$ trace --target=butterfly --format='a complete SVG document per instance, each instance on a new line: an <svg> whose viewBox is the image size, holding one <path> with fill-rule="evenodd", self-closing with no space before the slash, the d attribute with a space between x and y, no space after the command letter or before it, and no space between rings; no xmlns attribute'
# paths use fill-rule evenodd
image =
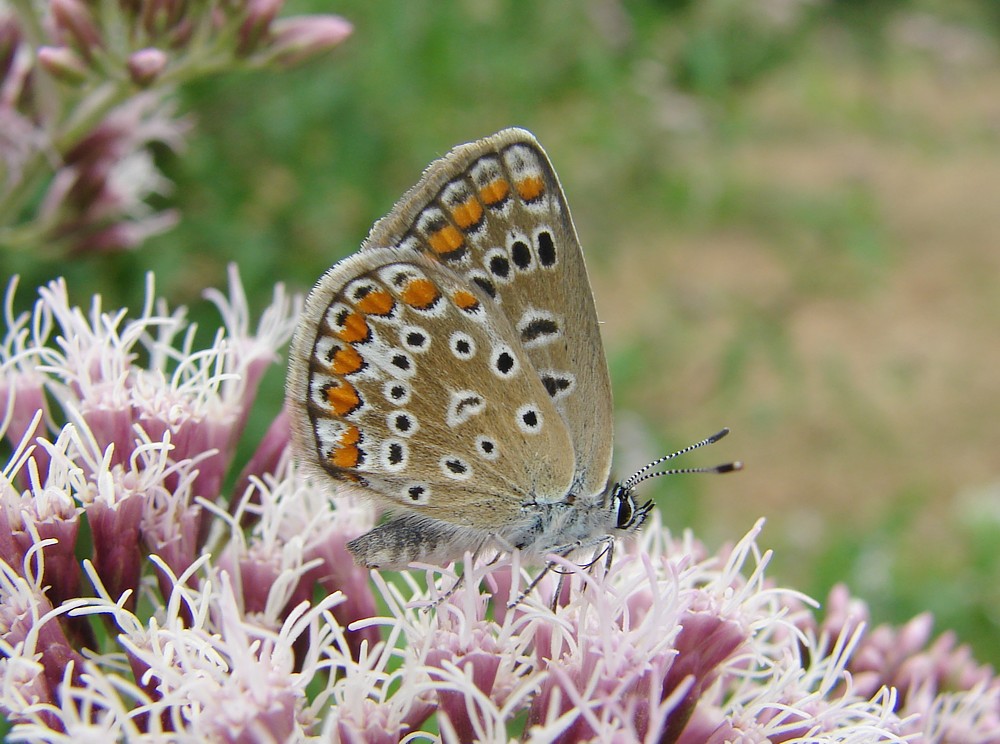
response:
<svg viewBox="0 0 1000 744"><path fill-rule="evenodd" d="M389 507L391 518L347 544L357 562L370 568L402 568L414 562L444 565L469 553L521 551L523 562L547 564L546 557L591 547L610 553L614 538L639 530L654 504L637 501L633 490L660 462L721 438L728 430L652 463L625 481L612 484L613 405L609 375L584 257L561 185L545 152L529 132L513 127L476 142L459 146L428 167L419 181L372 230L358 252L331 266L311 291L291 345L286 402L293 422L292 451L305 466ZM704 469L723 473L739 463Z"/></svg>

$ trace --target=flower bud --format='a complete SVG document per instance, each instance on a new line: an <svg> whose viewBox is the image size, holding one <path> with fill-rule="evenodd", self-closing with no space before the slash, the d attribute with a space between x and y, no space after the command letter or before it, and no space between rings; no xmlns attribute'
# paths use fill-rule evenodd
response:
<svg viewBox="0 0 1000 744"><path fill-rule="evenodd" d="M321 53L341 43L353 30L353 25L341 17L332 15L304 15L275 21L272 25L274 40L267 56L285 66L292 66Z"/></svg>
<svg viewBox="0 0 1000 744"><path fill-rule="evenodd" d="M51 0L51 11L57 29L74 41L79 51L88 59L93 49L102 45L100 34L87 7L78 0Z"/></svg>
<svg viewBox="0 0 1000 744"><path fill-rule="evenodd" d="M5 79L12 65L14 57L18 47L22 40L22 34L20 28L12 16L0 17L0 79Z"/></svg>
<svg viewBox="0 0 1000 744"><path fill-rule="evenodd" d="M239 31L239 39L237 47L237 53L244 56L256 50L269 31L272 22L285 0L250 0L247 9L246 18Z"/></svg>
<svg viewBox="0 0 1000 744"><path fill-rule="evenodd" d="M167 38L169 47L176 49L185 47L190 41L194 33L195 25L190 17L184 17L172 28Z"/></svg>
<svg viewBox="0 0 1000 744"><path fill-rule="evenodd" d="M127 62L128 72L133 82L140 87L145 87L153 83L167 65L168 57L162 50L154 48L145 48L137 51L130 55Z"/></svg>
<svg viewBox="0 0 1000 744"><path fill-rule="evenodd" d="M58 80L73 85L80 83L87 78L88 68L82 58L68 47L61 47L41 46L37 52L37 61L48 73Z"/></svg>

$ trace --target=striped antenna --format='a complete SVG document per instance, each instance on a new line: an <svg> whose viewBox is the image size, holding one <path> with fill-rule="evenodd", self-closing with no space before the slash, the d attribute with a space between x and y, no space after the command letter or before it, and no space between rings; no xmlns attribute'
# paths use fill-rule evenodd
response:
<svg viewBox="0 0 1000 744"><path fill-rule="evenodd" d="M730 429L724 428L711 436L651 462L637 471L620 484L626 490L630 490L639 484L647 480L665 475L693 473L726 473L741 470L744 465L739 461L725 463L710 467L670 469L654 472L648 472L660 464L678 457L705 446L715 443L730 433Z"/></svg>

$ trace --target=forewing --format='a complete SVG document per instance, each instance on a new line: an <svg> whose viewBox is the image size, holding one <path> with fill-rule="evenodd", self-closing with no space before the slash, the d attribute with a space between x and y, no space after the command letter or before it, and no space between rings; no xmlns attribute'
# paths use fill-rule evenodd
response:
<svg viewBox="0 0 1000 744"><path fill-rule="evenodd" d="M509 525L521 517L521 505L558 499L568 493L574 478L573 450L567 429L539 377L535 374L516 333L495 302L448 267L426 255L403 247L360 251L337 264L325 274L310 295L292 347L287 399L295 426L293 441L299 459L318 466L335 479L350 482L407 509L450 523L483 529Z"/></svg>
<svg viewBox="0 0 1000 744"><path fill-rule="evenodd" d="M392 212L374 227L362 250L396 247L423 253L478 288L503 313L569 431L575 463L571 494L587 496L604 491L610 474L613 418L610 382L593 299L582 252L562 189L548 158L529 132L510 128L488 138L459 147L429 166L419 183L401 199ZM558 457L545 449L539 457Z"/></svg>

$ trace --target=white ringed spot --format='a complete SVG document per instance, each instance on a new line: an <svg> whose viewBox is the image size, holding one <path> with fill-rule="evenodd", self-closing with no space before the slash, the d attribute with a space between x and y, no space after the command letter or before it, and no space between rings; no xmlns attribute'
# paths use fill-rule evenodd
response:
<svg viewBox="0 0 1000 744"><path fill-rule="evenodd" d="M521 341L525 348L535 348L546 345L555 341L562 335L562 329L560 318L553 313L535 308L530 308L523 313L517 324L517 330Z"/></svg>
<svg viewBox="0 0 1000 744"><path fill-rule="evenodd" d="M467 333L460 331L454 331L449 338L449 345L453 355L460 360L467 361L473 358L476 353L476 344L474 339Z"/></svg>
<svg viewBox="0 0 1000 744"><path fill-rule="evenodd" d="M400 344L408 351L415 353L422 353L427 351L430 347L432 338L429 332L425 329L416 325L405 325L399 329L399 336Z"/></svg>
<svg viewBox="0 0 1000 744"><path fill-rule="evenodd" d="M418 431L420 427L417 417L408 411L402 410L397 410L388 414L386 418L387 428L399 436L406 438L410 437Z"/></svg>
<svg viewBox="0 0 1000 744"><path fill-rule="evenodd" d="M525 404L517 409L515 416L516 425L520 431L526 434L538 434L542 429L544 421L542 414L538 407L531 404Z"/></svg>
<svg viewBox="0 0 1000 744"><path fill-rule="evenodd" d="M514 266L521 272L526 272L533 271L535 267L535 263L533 253L526 237L522 236L518 236L512 240L509 247L511 260Z"/></svg>
<svg viewBox="0 0 1000 744"><path fill-rule="evenodd" d="M470 479L473 475L473 471L470 464L461 458L455 455L445 455L440 459L439 463L442 474L448 479L458 481L465 481Z"/></svg>
<svg viewBox="0 0 1000 744"><path fill-rule="evenodd" d="M520 369L520 363L515 352L509 345L501 343L496 345L492 350L491 356L490 367L491 371L498 377L502 379L510 379L517 375Z"/></svg>
<svg viewBox="0 0 1000 744"><path fill-rule="evenodd" d="M539 376L542 383L552 400L557 401L570 395L575 388L576 379L572 373L558 370L547 369L539 371Z"/></svg>
<svg viewBox="0 0 1000 744"><path fill-rule="evenodd" d="M493 248L486 253L483 258L483 263L493 281L503 284L508 284L514 277L514 269L507 251L502 248Z"/></svg>
<svg viewBox="0 0 1000 744"><path fill-rule="evenodd" d="M499 301L496 286L489 275L483 271L474 269L466 273L466 277L471 283L475 285L492 300ZM471 317L480 317L480 315L472 315Z"/></svg>
<svg viewBox="0 0 1000 744"><path fill-rule="evenodd" d="M446 417L446 422L451 429L464 423L474 416L482 413L486 407L485 401L479 393L471 390L452 391Z"/></svg>
<svg viewBox="0 0 1000 744"><path fill-rule="evenodd" d="M489 461L494 461L498 459L500 453L496 441L490 437L485 435L481 435L476 437L476 450L483 458Z"/></svg>
<svg viewBox="0 0 1000 744"><path fill-rule="evenodd" d="M428 483L422 482L410 482L401 488L401 495L403 500L414 505L426 505L430 500L432 496L432 491Z"/></svg>
<svg viewBox="0 0 1000 744"><path fill-rule="evenodd" d="M408 446L404 441L397 439L387 439L382 443L380 460L383 468L390 472L399 472L405 470L407 466L409 453Z"/></svg>
<svg viewBox="0 0 1000 744"><path fill-rule="evenodd" d="M388 380L383 387L383 394L386 400L391 404L399 406L407 404L411 400L412 390L409 384L401 380Z"/></svg>
<svg viewBox="0 0 1000 744"><path fill-rule="evenodd" d="M551 229L547 225L542 225L535 234L535 243L541 267L545 269L549 269L554 267L558 261L558 257L554 239Z"/></svg>

